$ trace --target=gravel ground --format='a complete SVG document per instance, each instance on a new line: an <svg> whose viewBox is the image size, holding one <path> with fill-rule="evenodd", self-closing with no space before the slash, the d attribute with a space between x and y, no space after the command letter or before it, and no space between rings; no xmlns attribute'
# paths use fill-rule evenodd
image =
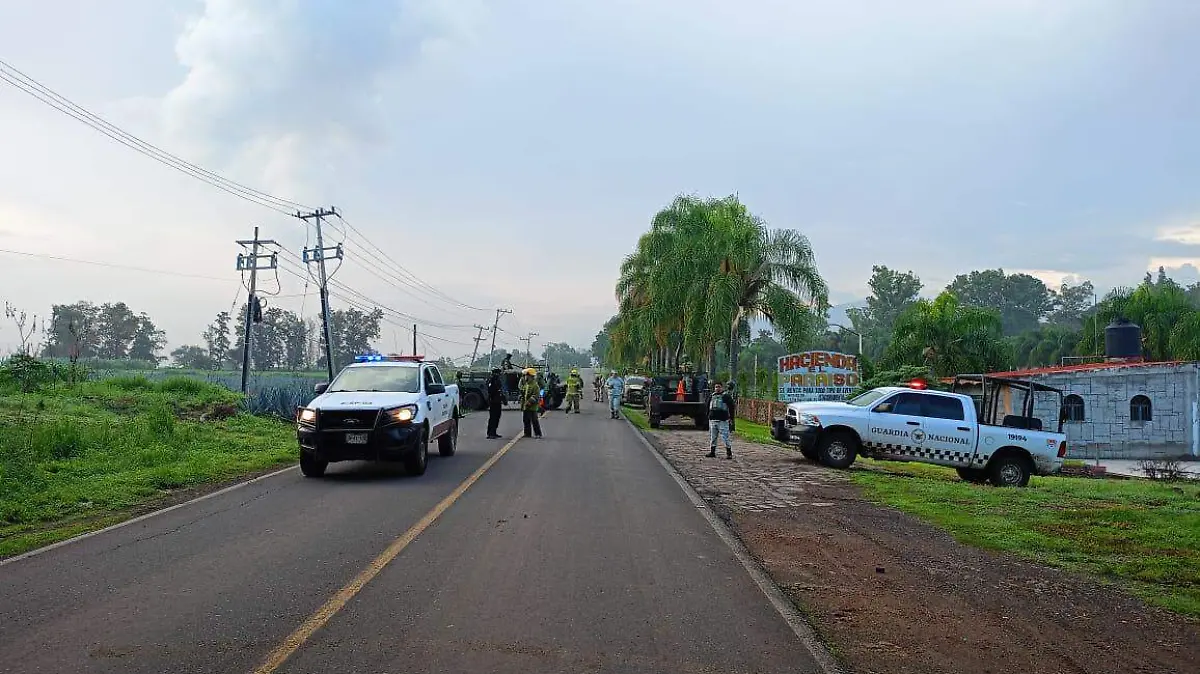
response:
<svg viewBox="0 0 1200 674"><path fill-rule="evenodd" d="M785 448L737 442L734 460L705 458L708 434L683 429L647 432L653 443L730 525L773 578L805 613L849 671L863 673L1166 673L1200 673L1200 627L1168 612L1148 606L1128 593L1085 577L1035 565L1013 557L960 545L943 531L895 510L868 503L842 473L813 464Z"/></svg>

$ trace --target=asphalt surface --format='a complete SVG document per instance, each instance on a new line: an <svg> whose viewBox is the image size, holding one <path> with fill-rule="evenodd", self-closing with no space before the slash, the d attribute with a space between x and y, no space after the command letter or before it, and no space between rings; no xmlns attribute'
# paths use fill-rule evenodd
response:
<svg viewBox="0 0 1200 674"><path fill-rule="evenodd" d="M627 426L588 398L582 416L551 412L543 421L545 440L520 440L375 576L302 642L275 672L816 672L811 656L690 501ZM426 475L407 478L400 469L359 463L333 464L325 480L306 479L294 470L186 507L0 567L0 672L253 672L315 612L507 443L483 438L486 414L464 419L456 457L432 457ZM508 438L519 432L519 415L506 412L500 430Z"/></svg>

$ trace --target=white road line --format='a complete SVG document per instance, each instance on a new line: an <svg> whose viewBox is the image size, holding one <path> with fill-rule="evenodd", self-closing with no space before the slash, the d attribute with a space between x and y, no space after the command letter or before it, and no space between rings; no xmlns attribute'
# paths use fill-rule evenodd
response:
<svg viewBox="0 0 1200 674"><path fill-rule="evenodd" d="M716 514L678 471L667 461L638 428L622 416L628 426L645 448L668 473L711 526L720 539L726 544L753 580L812 656L818 668L825 674L842 674L843 670L834 657L823 644L814 629L770 577L754 560L740 540Z"/></svg>
<svg viewBox="0 0 1200 674"><path fill-rule="evenodd" d="M265 480L291 471L299 466L294 465L289 467L250 479L201 496L196 498L117 523L95 531L89 532L12 557L0 560L0 566L6 565L39 555L49 551L69 545L85 539L127 526L188 506L222 495L251 484Z"/></svg>

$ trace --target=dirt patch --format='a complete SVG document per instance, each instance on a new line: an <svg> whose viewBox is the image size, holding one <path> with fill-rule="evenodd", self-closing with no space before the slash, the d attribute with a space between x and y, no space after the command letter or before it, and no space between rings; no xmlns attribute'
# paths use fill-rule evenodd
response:
<svg viewBox="0 0 1200 674"><path fill-rule="evenodd" d="M1190 673L1200 670L1200 627L1177 615L1151 607L1123 591L1088 578L961 545L944 532L895 510L870 504L841 474L797 458L795 453L782 448L738 443L735 461L704 459L708 440L689 433L650 432L652 442L731 526L764 568L802 610L848 669L862 674L935 673Z"/></svg>

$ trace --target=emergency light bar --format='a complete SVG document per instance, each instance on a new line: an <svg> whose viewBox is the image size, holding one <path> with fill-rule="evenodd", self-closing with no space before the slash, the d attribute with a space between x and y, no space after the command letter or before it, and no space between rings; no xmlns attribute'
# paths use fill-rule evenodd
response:
<svg viewBox="0 0 1200 674"><path fill-rule="evenodd" d="M423 362L424 355L398 355L394 354L385 356L381 354L367 354L365 355L359 355L354 358L356 363L371 362L383 362L387 361L394 362Z"/></svg>
<svg viewBox="0 0 1200 674"><path fill-rule="evenodd" d="M927 385L925 381L920 379L914 379L909 382L909 387L915 389L919 390L923 390L927 389Z"/></svg>

